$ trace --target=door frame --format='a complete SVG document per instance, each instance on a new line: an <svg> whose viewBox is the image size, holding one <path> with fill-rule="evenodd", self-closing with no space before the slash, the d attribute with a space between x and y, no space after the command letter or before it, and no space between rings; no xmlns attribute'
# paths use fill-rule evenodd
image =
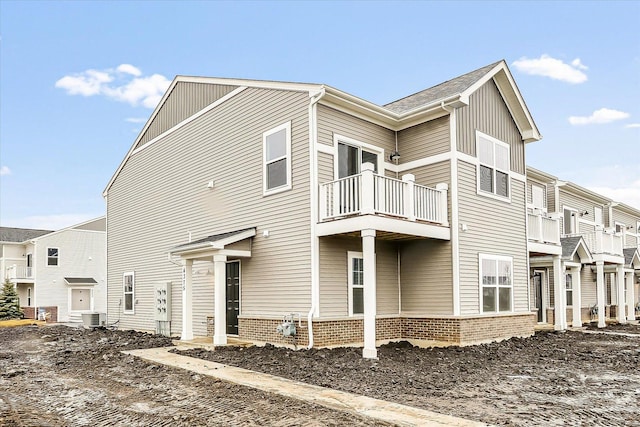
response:
<svg viewBox="0 0 640 427"><path fill-rule="evenodd" d="M227 264L238 263L238 317L241 315L242 309L241 286L242 288L242 264L240 259L235 259L233 260L228 260L225 264L225 308L227 312L229 307L228 304L228 299L226 293L227 287L226 283L227 283ZM226 328L226 332L225 330L227 336L236 336L239 334L230 334L228 331L229 326L227 322Z"/></svg>
<svg viewBox="0 0 640 427"><path fill-rule="evenodd" d="M547 304L546 304L548 296L548 291L547 293L548 287L548 271L545 267L545 269L534 269L533 274L534 276L539 273L541 277L540 284L540 293L541 297L540 304L541 305L540 310L542 310L542 321L539 323L547 323Z"/></svg>
<svg viewBox="0 0 640 427"><path fill-rule="evenodd" d="M68 314L77 313L81 313L94 312L95 308L94 291L94 287L73 286L68 288ZM84 290L89 291L90 302L88 310L72 310L73 304L73 290Z"/></svg>

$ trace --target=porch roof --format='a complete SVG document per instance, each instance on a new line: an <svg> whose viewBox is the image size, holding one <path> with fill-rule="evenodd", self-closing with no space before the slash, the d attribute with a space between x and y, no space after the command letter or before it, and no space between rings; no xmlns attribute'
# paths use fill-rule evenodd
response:
<svg viewBox="0 0 640 427"><path fill-rule="evenodd" d="M640 268L640 252L635 248L625 248L623 250L625 262L624 260L625 267L633 268L635 267Z"/></svg>
<svg viewBox="0 0 640 427"><path fill-rule="evenodd" d="M592 256L582 236L570 236L568 237L563 237L559 240L561 240L562 252L562 256L563 260L572 260L576 254L579 256L581 263L592 263Z"/></svg>
<svg viewBox="0 0 640 427"><path fill-rule="evenodd" d="M244 229L226 232L212 235L190 242L178 245L169 250L169 255L177 255L181 256L205 252L213 250L223 250L227 246L255 236L256 234L256 226Z"/></svg>
<svg viewBox="0 0 640 427"><path fill-rule="evenodd" d="M98 282L93 278L70 277L69 277L64 277L65 282L66 284L71 286L76 285L96 285Z"/></svg>

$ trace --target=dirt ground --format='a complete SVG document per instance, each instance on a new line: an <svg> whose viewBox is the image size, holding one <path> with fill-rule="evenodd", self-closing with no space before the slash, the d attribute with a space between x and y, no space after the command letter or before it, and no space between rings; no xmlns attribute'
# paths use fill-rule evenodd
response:
<svg viewBox="0 0 640 427"><path fill-rule="evenodd" d="M168 346L172 344L168 338L130 331L88 330L63 326L25 326L12 328L0 328L0 426L237 426L384 426L388 424L227 383L181 370L148 363L134 357L122 354L122 350Z"/></svg>
<svg viewBox="0 0 640 427"><path fill-rule="evenodd" d="M539 332L533 337L475 346L425 349L414 348L406 342L383 346L378 351L379 360L364 360L360 348L348 348L295 351L275 347L219 348L213 352L197 349L179 353L315 384L431 410L437 412L500 425L529 426L571 425L590 426L640 426L640 325L612 325L608 331L636 335L628 336L572 332Z"/></svg>

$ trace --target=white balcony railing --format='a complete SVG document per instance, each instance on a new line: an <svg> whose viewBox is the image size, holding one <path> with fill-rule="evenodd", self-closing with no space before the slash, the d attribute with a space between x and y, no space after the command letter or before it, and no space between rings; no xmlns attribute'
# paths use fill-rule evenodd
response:
<svg viewBox="0 0 640 427"><path fill-rule="evenodd" d="M605 232L603 229L581 234L583 237L590 251L594 254L608 254L620 256L623 256L623 241L621 235Z"/></svg>
<svg viewBox="0 0 640 427"><path fill-rule="evenodd" d="M16 265L13 265L6 268L5 278L10 279L29 279L33 278L33 268L29 267Z"/></svg>
<svg viewBox="0 0 640 427"><path fill-rule="evenodd" d="M540 214L528 213L528 239L534 241L545 243L560 244L560 223L558 219L545 217Z"/></svg>
<svg viewBox="0 0 640 427"><path fill-rule="evenodd" d="M413 221L420 220L448 226L447 205L447 184L439 184L435 189L415 184L415 177L410 174L405 175L402 180L390 178L374 174L372 165L364 163L362 167L362 173L319 185L319 216L321 221L352 215L377 214L392 216Z"/></svg>

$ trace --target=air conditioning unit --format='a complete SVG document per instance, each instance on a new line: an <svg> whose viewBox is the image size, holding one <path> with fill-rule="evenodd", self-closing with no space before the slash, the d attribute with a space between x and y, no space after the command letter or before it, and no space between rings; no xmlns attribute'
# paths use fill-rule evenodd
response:
<svg viewBox="0 0 640 427"><path fill-rule="evenodd" d="M92 328L103 327L106 325L106 313L83 313L82 318L84 327L88 328Z"/></svg>

